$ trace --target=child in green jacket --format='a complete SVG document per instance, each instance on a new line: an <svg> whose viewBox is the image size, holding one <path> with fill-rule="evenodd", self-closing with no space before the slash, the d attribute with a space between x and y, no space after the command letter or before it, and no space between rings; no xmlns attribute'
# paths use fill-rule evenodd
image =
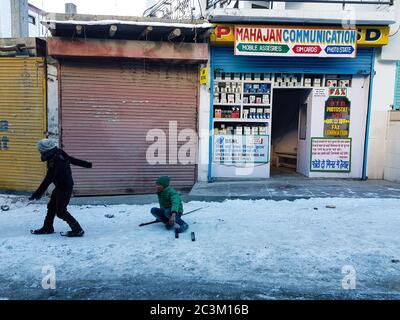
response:
<svg viewBox="0 0 400 320"><path fill-rule="evenodd" d="M168 230L172 229L176 223L180 226L177 228L177 232L181 233L187 230L189 226L181 218L183 211L183 207L180 195L175 189L170 186L170 178L167 176L160 176L156 181L157 194L160 206L160 208L152 208L151 213L156 219L163 222Z"/></svg>

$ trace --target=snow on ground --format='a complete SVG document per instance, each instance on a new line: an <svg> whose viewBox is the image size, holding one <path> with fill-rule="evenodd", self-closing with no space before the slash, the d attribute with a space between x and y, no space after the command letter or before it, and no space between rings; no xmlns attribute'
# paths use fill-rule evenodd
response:
<svg viewBox="0 0 400 320"><path fill-rule="evenodd" d="M247 299L290 298L400 298L400 239L400 199L315 199L290 201L244 200L230 200L219 203L193 202L184 204L185 211L203 207L207 207L183 218L190 224L190 229L176 240L173 231L167 231L161 223L138 228L139 223L154 220L149 213L151 205L70 206L70 211L78 220L86 232L84 238L65 238L57 234L42 236L31 235L28 230L42 226L46 204L30 204L24 199L0 194L0 205L9 204L10 211L0 211L0 299L33 298L48 298L41 287L43 265L55 266L57 279L66 289L57 298L157 298L161 299L234 298ZM356 290L342 289L342 268L347 265L354 267L356 274ZM68 230L68 226L56 217L56 232ZM112 286L113 295L100 296ZM196 233L196 242L190 240L190 230ZM329 204L335 204L336 208L325 208ZM113 214L115 218L106 218L105 214ZM128 290L131 285L135 287L135 292Z"/></svg>

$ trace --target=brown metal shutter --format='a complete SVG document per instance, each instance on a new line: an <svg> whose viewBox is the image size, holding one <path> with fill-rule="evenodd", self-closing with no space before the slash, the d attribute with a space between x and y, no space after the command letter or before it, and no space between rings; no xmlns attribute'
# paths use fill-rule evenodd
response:
<svg viewBox="0 0 400 320"><path fill-rule="evenodd" d="M196 176L196 165L169 164L165 165L150 165L146 159L146 150L153 142L146 142L146 133L152 129L162 129L168 137L169 121L178 121L178 130L189 128L197 132L197 119L198 67L194 65L156 64L147 62L108 61L99 60L95 62L75 61L62 61L61 66L61 108L62 146L70 155L95 163L92 169L73 167L75 186L75 194L136 194L154 192L154 180L161 175L170 175L173 186L180 190L190 189L194 184Z"/></svg>

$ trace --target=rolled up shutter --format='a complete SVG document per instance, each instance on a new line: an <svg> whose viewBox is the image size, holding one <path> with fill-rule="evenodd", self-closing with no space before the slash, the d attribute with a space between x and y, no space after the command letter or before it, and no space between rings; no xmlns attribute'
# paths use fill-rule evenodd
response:
<svg viewBox="0 0 400 320"><path fill-rule="evenodd" d="M61 61L61 106L62 146L72 156L93 162L93 169L73 168L76 194L136 194L154 192L155 180L159 175L170 175L173 187L182 190L191 188L195 181L196 163L182 164L150 164L146 158L146 150L155 141L146 141L146 134L153 129L160 129L164 132L168 143L170 121L176 121L178 130L189 129L196 131L197 125L197 91L198 67L193 65L159 64L144 62L97 60L96 62L74 61ZM184 143L180 141L178 148Z"/></svg>

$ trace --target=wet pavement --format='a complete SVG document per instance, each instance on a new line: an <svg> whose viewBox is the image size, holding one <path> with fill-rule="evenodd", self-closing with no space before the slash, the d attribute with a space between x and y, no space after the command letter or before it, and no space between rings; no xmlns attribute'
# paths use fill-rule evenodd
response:
<svg viewBox="0 0 400 320"><path fill-rule="evenodd" d="M222 201L228 199L259 199L282 200L290 200L316 198L389 198L400 199L400 183L391 182L383 180L366 180L366 181L351 179L331 179L321 178L315 179L296 176L289 177L279 177L262 180L244 181L217 181L212 183L200 182L196 183L189 194L190 200L205 201Z"/></svg>

